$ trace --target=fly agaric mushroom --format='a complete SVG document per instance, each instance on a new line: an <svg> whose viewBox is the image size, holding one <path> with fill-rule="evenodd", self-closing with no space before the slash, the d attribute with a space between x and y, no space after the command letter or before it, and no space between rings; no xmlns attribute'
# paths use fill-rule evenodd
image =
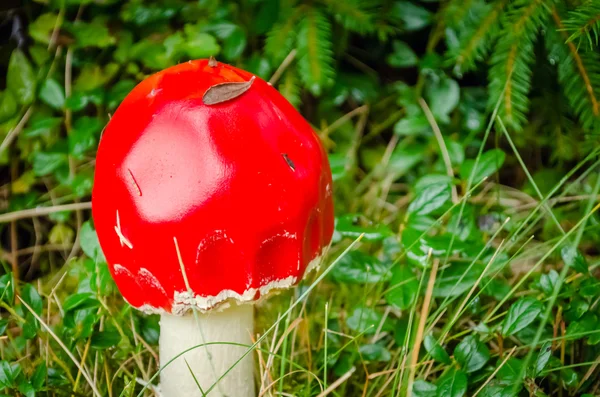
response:
<svg viewBox="0 0 600 397"><path fill-rule="evenodd" d="M316 265L333 232L332 176L326 155L316 133L288 101L266 82L250 73L210 59L192 61L169 68L142 81L124 100L108 123L98 148L92 203L93 216L99 239L113 277L124 298L133 306L145 312L160 314L160 367L187 349L207 343L184 354L161 371L161 387L164 397L201 396L196 380L205 392L243 355L252 343L253 321L253 302L275 290L291 287L302 279L305 273ZM253 359L247 354L214 388L209 396L245 397L254 395Z"/></svg>

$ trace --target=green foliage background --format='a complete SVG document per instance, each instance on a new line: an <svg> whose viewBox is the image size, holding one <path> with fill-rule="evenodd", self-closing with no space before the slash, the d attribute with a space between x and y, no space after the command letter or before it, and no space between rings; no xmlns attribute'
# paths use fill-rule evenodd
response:
<svg viewBox="0 0 600 397"><path fill-rule="evenodd" d="M312 123L328 150L335 181L336 231L322 282L313 275L295 290L286 292L259 306L257 332L261 334L258 382L262 390L282 395L315 396L327 389L336 396L535 396L600 395L600 309L598 193L600 113L600 2L592 0L239 0L6 0L0 7L0 260L4 270L0 279L0 396L128 396L153 394L145 385L157 371L158 318L139 314L124 303L111 279L90 219L89 201L93 180L95 149L110 115L136 83L154 72L185 60L214 56L268 80ZM359 235L362 240L345 251Z"/></svg>

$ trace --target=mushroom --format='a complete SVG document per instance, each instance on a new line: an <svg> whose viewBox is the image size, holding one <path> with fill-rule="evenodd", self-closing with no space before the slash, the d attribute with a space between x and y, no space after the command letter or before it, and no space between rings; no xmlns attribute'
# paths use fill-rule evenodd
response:
<svg viewBox="0 0 600 397"><path fill-rule="evenodd" d="M253 323L253 303L274 291L291 287L299 282L308 271L316 267L333 234L332 176L325 151L311 127L285 98L266 82L248 72L210 59L185 62L148 77L131 91L113 115L104 132L98 149L92 201L93 216L100 243L113 277L124 299L141 311L160 314L160 388L164 397L195 397L212 390L207 396L247 397L255 395L253 361L247 350L252 343Z"/></svg>

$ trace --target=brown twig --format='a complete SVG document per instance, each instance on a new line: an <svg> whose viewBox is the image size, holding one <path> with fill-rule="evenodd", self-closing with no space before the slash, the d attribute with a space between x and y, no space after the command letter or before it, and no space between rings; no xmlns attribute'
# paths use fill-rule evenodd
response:
<svg viewBox="0 0 600 397"><path fill-rule="evenodd" d="M13 141L22 131L25 125L28 121L33 112L33 108L29 107L22 117L18 124L8 133L0 145L0 154L4 153L3 152Z"/></svg>
<svg viewBox="0 0 600 397"><path fill-rule="evenodd" d="M417 364L419 356L419 353L423 339L426 322L429 312L433 291L439 265L439 261L437 258L433 263L432 269L430 274L422 308L413 349L410 362L410 367L409 380L407 392L409 397L412 393L412 385L415 377Z"/></svg>
<svg viewBox="0 0 600 397"><path fill-rule="evenodd" d="M12 212L0 215L0 223L5 223L21 219L29 218L48 215L54 213L64 211L73 211L91 209L91 202L82 202L80 203L75 203L51 206L49 207L40 207Z"/></svg>
<svg viewBox="0 0 600 397"><path fill-rule="evenodd" d="M280 78L284 72L289 66L293 61L297 53L297 49L293 49L286 57L282 62L278 68L269 80L269 84L274 85Z"/></svg>

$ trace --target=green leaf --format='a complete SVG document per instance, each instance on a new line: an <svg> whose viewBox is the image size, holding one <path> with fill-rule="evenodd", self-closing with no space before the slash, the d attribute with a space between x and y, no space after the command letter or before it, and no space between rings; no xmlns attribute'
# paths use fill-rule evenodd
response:
<svg viewBox="0 0 600 397"><path fill-rule="evenodd" d="M522 373L523 362L520 360L513 357L509 359L500 367L496 373L496 378L501 381L513 385L522 382L521 371ZM504 361L500 359L497 364L498 366Z"/></svg>
<svg viewBox="0 0 600 397"><path fill-rule="evenodd" d="M328 156L331 168L333 182L338 181L342 179L349 174L347 172L348 159L345 155L334 153Z"/></svg>
<svg viewBox="0 0 600 397"><path fill-rule="evenodd" d="M81 159L86 152L95 146L96 142L96 136L102 129L102 123L97 118L87 117L82 117L77 120L69 136L69 151L72 156L76 158Z"/></svg>
<svg viewBox="0 0 600 397"><path fill-rule="evenodd" d="M464 370L468 373L476 371L484 367L490 358L490 353L487 347L475 335L471 335L464 338L456 347L454 351L454 356Z"/></svg>
<svg viewBox="0 0 600 397"><path fill-rule="evenodd" d="M187 24L184 28L186 39L184 42L182 49L189 58L205 58L218 55L221 49L216 39L213 35L202 31L202 27L199 23L198 25Z"/></svg>
<svg viewBox="0 0 600 397"><path fill-rule="evenodd" d="M246 70L266 80L271 76L273 72L273 68L271 64L267 58L258 54L254 54L247 60L245 66Z"/></svg>
<svg viewBox="0 0 600 397"><path fill-rule="evenodd" d="M0 276L0 299L9 305L13 306L15 283L12 273L8 273Z"/></svg>
<svg viewBox="0 0 600 397"><path fill-rule="evenodd" d="M395 149L390 159L388 166L389 171L398 176L402 176L424 160L425 147L418 144L413 144L405 147L400 145Z"/></svg>
<svg viewBox="0 0 600 397"><path fill-rule="evenodd" d="M441 174L429 174L422 177L416 181L413 186L416 192L421 192L426 188L433 185L444 185L442 184L451 185L452 179L450 176Z"/></svg>
<svg viewBox="0 0 600 397"><path fill-rule="evenodd" d="M362 356L364 360L368 361L377 362L389 362L391 359L391 353L385 347L378 344L366 344L359 347L359 352Z"/></svg>
<svg viewBox="0 0 600 397"><path fill-rule="evenodd" d="M535 361L533 364L531 372L531 376L534 378L538 377L545 369L552 355L552 347L550 342L547 342L542 345Z"/></svg>
<svg viewBox="0 0 600 397"><path fill-rule="evenodd" d="M565 245L561 250L561 256L565 264L565 265L569 266L579 273L585 274L589 274L589 266L585 258L578 249L570 245Z"/></svg>
<svg viewBox="0 0 600 397"><path fill-rule="evenodd" d="M13 367L8 361L0 361L0 387L5 388L9 388L14 386L17 376L21 369L18 363L15 363Z"/></svg>
<svg viewBox="0 0 600 397"><path fill-rule="evenodd" d="M5 333L9 323L9 320L7 319L3 319L1 320L0 321L0 335L4 335L4 333Z"/></svg>
<svg viewBox="0 0 600 397"><path fill-rule="evenodd" d="M486 286L485 287L482 292L486 295L494 298L499 301L503 299L510 291L510 285L503 280L497 279L493 279L489 280L485 278L484 279L482 284Z"/></svg>
<svg viewBox="0 0 600 397"><path fill-rule="evenodd" d="M335 71L333 67L333 56L331 32L331 25L328 19L315 7L308 8L300 22L297 37L298 65L300 76L306 88L315 96L320 96L324 90L332 85L334 81Z"/></svg>
<svg viewBox="0 0 600 397"><path fill-rule="evenodd" d="M437 382L437 397L461 397L466 394L468 381L466 373L463 371L455 368L451 368L440 377Z"/></svg>
<svg viewBox="0 0 600 397"><path fill-rule="evenodd" d="M438 342L436 338L430 334L427 334L423 340L425 349L431 356L435 360L441 363L446 364L451 364L451 360L448 354L442 346Z"/></svg>
<svg viewBox="0 0 600 397"><path fill-rule="evenodd" d="M247 45L247 39L246 34L240 27L236 27L230 35L224 39L223 48L223 55L226 59L230 60L234 60L240 58L244 51Z"/></svg>
<svg viewBox="0 0 600 397"><path fill-rule="evenodd" d="M403 136L411 136L415 135L425 136L431 133L431 128L430 124L423 114L419 114L406 117L398 121L394 126L394 133Z"/></svg>
<svg viewBox="0 0 600 397"><path fill-rule="evenodd" d="M105 262L104 256L101 249L96 232L92 227L92 226L89 220L82 225L80 232L80 241L81 247L84 253L90 258L98 262Z"/></svg>
<svg viewBox="0 0 600 397"><path fill-rule="evenodd" d="M418 62L418 58L417 56L409 45L402 41L394 40L392 43L393 51L387 58L387 63L391 66L399 68L403 68L415 66Z"/></svg>
<svg viewBox="0 0 600 397"><path fill-rule="evenodd" d="M91 346L97 349L102 350L111 348L117 346L121 340L121 335L118 331L113 329L114 330L106 330L102 331L94 332L91 339Z"/></svg>
<svg viewBox="0 0 600 397"><path fill-rule="evenodd" d="M65 104L65 98L64 89L56 80L52 79L45 80L40 89L39 98L45 103L51 107L55 109L60 109L64 108Z"/></svg>
<svg viewBox="0 0 600 397"><path fill-rule="evenodd" d="M42 315L43 307L43 303L41 298L36 288L29 284L25 284L22 288L21 293L21 297L38 315Z"/></svg>
<svg viewBox="0 0 600 397"><path fill-rule="evenodd" d="M540 280L540 286L545 294L549 297L552 296L553 292L557 285L559 280L559 274L553 268L546 274L541 275Z"/></svg>
<svg viewBox="0 0 600 397"><path fill-rule="evenodd" d="M425 93L429 107L436 119L445 124L450 122L449 114L457 107L460 97L460 89L458 83L452 79L444 77L433 83L427 84Z"/></svg>
<svg viewBox="0 0 600 397"><path fill-rule="evenodd" d="M52 33L57 25L57 19L60 17L56 14L52 13L45 13L38 16L36 20L29 24L28 28L30 36L35 40L44 44L49 44L51 37Z"/></svg>
<svg viewBox="0 0 600 397"><path fill-rule="evenodd" d="M454 166L462 164L465 158L465 152L462 144L453 140L445 139L445 144L446 144L451 164ZM441 157L439 161L442 161Z"/></svg>
<svg viewBox="0 0 600 397"><path fill-rule="evenodd" d="M82 293L78 293L72 294L67 297L63 303L63 311L67 312L75 310L79 310L98 307L100 303L94 296L91 292L84 292Z"/></svg>
<svg viewBox="0 0 600 397"><path fill-rule="evenodd" d="M388 303L402 310L410 308L416 300L419 284L418 280L407 265L401 264L393 267L391 280L385 298Z"/></svg>
<svg viewBox="0 0 600 397"><path fill-rule="evenodd" d="M517 397L522 389L522 386L517 386L515 391L515 386L511 384L507 384L503 382L497 380L493 380L486 385L485 385L478 396L483 397Z"/></svg>
<svg viewBox="0 0 600 397"><path fill-rule="evenodd" d="M571 368L564 368L560 370L560 377L562 381L568 387L572 387L576 386L579 382L579 377L576 371Z"/></svg>
<svg viewBox="0 0 600 397"><path fill-rule="evenodd" d="M68 333L72 335L74 339L84 340L91 336L94 330L95 326L99 319L97 312L97 308L86 308L88 309L72 310L74 311L65 312L65 316L63 322L65 327L69 328Z"/></svg>
<svg viewBox="0 0 600 397"><path fill-rule="evenodd" d="M81 48L88 47L94 47L103 48L108 47L116 43L116 39L112 37L106 25L99 21L86 22L79 20L66 25L68 29L75 37L76 46Z"/></svg>
<svg viewBox="0 0 600 397"><path fill-rule="evenodd" d="M98 88L91 91L83 92L74 92L70 97L66 99L65 104L66 107L74 111L79 111L84 109L90 104L94 104L98 106L102 105L104 101L104 92ZM111 91L120 85L121 82L117 82L111 89Z"/></svg>
<svg viewBox="0 0 600 397"><path fill-rule="evenodd" d="M27 138L31 138L44 135L49 135L61 125L63 119L59 117L45 117L43 118L39 118L30 122L28 126L23 130L23 136Z"/></svg>
<svg viewBox="0 0 600 397"><path fill-rule="evenodd" d="M86 63L81 67L80 72L74 82L73 86L74 92L88 92L99 89L114 77L121 67L117 63L111 63L107 64L103 67L97 64Z"/></svg>
<svg viewBox="0 0 600 397"><path fill-rule="evenodd" d="M10 57L6 79L7 88L12 92L18 103L25 105L31 104L35 98L36 88L36 77L33 69L29 61L23 52L19 49L15 49Z"/></svg>
<svg viewBox="0 0 600 397"><path fill-rule="evenodd" d="M413 383L412 394L415 397L436 397L437 393L437 386L433 384L423 380L417 380Z"/></svg>
<svg viewBox="0 0 600 397"><path fill-rule="evenodd" d="M372 335L377 331L377 327L381 324L383 318L382 314L370 308L364 307L357 307L347 319L346 324L352 331L363 332L367 335ZM389 326L384 325L384 329L389 330Z"/></svg>
<svg viewBox="0 0 600 397"><path fill-rule="evenodd" d="M476 159L469 159L464 161L460 168L460 174L464 181L470 180L472 174L472 180L473 184L479 183L480 181L498 171L504 162L505 158L505 153L499 149L492 149L482 154L477 165L477 169L474 168Z"/></svg>
<svg viewBox="0 0 600 397"><path fill-rule="evenodd" d="M0 124L10 119L15 116L18 110L18 105L15 97L9 89L4 91L0 92Z"/></svg>
<svg viewBox="0 0 600 397"><path fill-rule="evenodd" d="M570 322L580 319L584 314L588 312L590 308L590 304L585 300L578 297L572 299L567 308L564 314L564 319Z"/></svg>
<svg viewBox="0 0 600 397"><path fill-rule="evenodd" d="M515 334L529 325L540 315L543 309L543 303L531 297L524 297L512 304L503 322L502 329L502 335L506 337Z"/></svg>
<svg viewBox="0 0 600 397"><path fill-rule="evenodd" d="M34 372L31 377L31 383L32 387L36 390L40 390L44 385L46 379L47 373L47 367L46 363L42 360L37 366Z"/></svg>
<svg viewBox="0 0 600 397"><path fill-rule="evenodd" d="M106 99L108 109L116 109L118 106L133 89L136 85L136 82L134 80L124 79L119 81L111 87L108 93Z"/></svg>
<svg viewBox="0 0 600 397"><path fill-rule="evenodd" d="M18 385L18 389L21 395L25 397L35 397L35 390L31 384L29 382L25 381L20 381Z"/></svg>
<svg viewBox="0 0 600 397"><path fill-rule="evenodd" d="M376 79L371 76L363 75L356 73L340 72L337 77L334 86L329 94L336 105L339 106L343 105L346 101L354 101L358 104L362 104L369 103L377 98L378 94L377 87L378 83Z"/></svg>
<svg viewBox="0 0 600 397"><path fill-rule="evenodd" d="M33 169L36 176L43 176L47 175L51 173L60 167L68 163L68 158L67 154L58 152L36 152L33 156L32 163L33 161Z"/></svg>
<svg viewBox="0 0 600 397"><path fill-rule="evenodd" d="M388 265L384 265L376 258L359 251L352 251L340 259L339 263L332 271L332 276L337 282L354 283L376 283L390 279L391 273Z"/></svg>
<svg viewBox="0 0 600 397"><path fill-rule="evenodd" d="M580 339L588 337L587 343L590 345L595 345L600 343L600 333L596 332L600 327L600 321L597 314L590 312L586 312L579 320L571 322L567 328L566 335L569 339Z"/></svg>
<svg viewBox="0 0 600 397"><path fill-rule="evenodd" d="M431 12L424 8L416 5L408 1L397 1L392 8L391 13L393 17L399 19L402 23L402 28L407 31L414 31L419 30L429 25L433 18Z"/></svg>
<svg viewBox="0 0 600 397"><path fill-rule="evenodd" d="M362 234L364 241L380 241L388 237L393 236L393 232L385 225L380 223L378 224L374 224L358 214L348 214L336 218L335 229L342 237L348 237L354 239L358 238Z"/></svg>
<svg viewBox="0 0 600 397"><path fill-rule="evenodd" d="M448 184L440 183L442 184L431 185L419 192L408 208L408 212L417 215L425 215L430 213L443 206L447 202L448 202L451 196L451 190Z"/></svg>
<svg viewBox="0 0 600 397"><path fill-rule="evenodd" d="M135 379L128 379L128 377L125 377L125 385L122 390L119 396L120 397L131 397L135 396L135 391L136 385L137 383Z"/></svg>

